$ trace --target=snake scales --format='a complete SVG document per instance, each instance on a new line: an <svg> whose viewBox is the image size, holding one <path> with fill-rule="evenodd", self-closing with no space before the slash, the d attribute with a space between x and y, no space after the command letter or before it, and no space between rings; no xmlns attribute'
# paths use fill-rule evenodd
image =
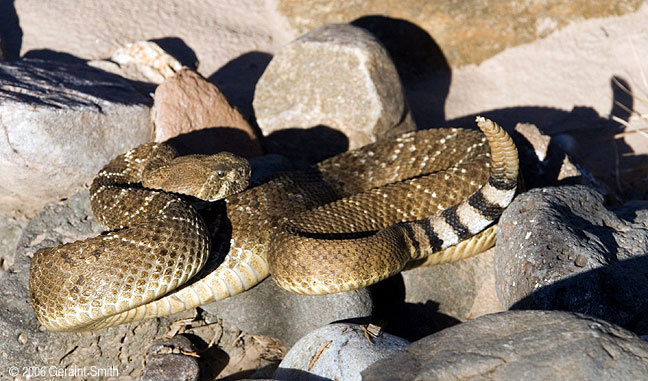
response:
<svg viewBox="0 0 648 381"><path fill-rule="evenodd" d="M495 233L493 223L514 197L517 184L518 160L516 147L503 129L485 118L476 118L482 132L460 129L441 129L420 131L381 141L322 161L313 171L290 173L246 190L249 165L224 152L216 157L192 156L173 159L175 152L164 144L148 143L116 157L98 173L91 187L91 204L97 219L113 231L101 236L36 251L30 266L30 296L35 313L43 326L52 331L84 331L174 313L234 295L249 289L271 274L280 286L299 293L316 294L339 292L366 286L411 267L458 260L478 253L494 245ZM197 281L182 286L205 265L211 246L203 219L177 193L191 193L200 198L216 199L233 192L225 200L232 228L228 254L218 268ZM141 185L175 192L147 189Z"/></svg>

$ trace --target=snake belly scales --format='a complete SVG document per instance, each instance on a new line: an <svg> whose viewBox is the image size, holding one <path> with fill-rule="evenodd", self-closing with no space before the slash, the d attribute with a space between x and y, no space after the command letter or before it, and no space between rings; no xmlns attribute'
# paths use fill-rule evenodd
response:
<svg viewBox="0 0 648 381"><path fill-rule="evenodd" d="M481 252L495 245L495 221L512 200L517 187L518 159L516 147L508 134L494 122L478 116L477 123L482 132L463 129L422 130L387 139L321 161L312 171L288 173L258 186L244 190L250 170L248 164L238 164L232 155L174 157L176 152L162 143L147 143L113 159L96 176L89 191L94 215L112 231L103 235L35 252L30 267L29 289L33 308L42 326L53 331L86 331L174 313L226 298L249 289L271 274L279 286L301 294L326 294L364 287L412 267L455 261ZM213 272L184 286L205 264L211 248L205 223L195 210L176 193L188 193L211 200L224 196L231 232L230 248L222 263ZM151 185L168 191L146 189Z"/></svg>

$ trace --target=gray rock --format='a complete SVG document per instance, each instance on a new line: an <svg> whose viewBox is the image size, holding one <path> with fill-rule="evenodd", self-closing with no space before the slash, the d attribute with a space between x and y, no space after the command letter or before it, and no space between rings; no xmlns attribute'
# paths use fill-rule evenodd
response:
<svg viewBox="0 0 648 381"><path fill-rule="evenodd" d="M586 186L569 186L535 189L521 195L506 209L501 218L495 257L496 289L502 303L507 307L523 309L564 310L583 313L609 321L641 334L648 333L648 323L644 318L648 312L648 259L645 255L648 251L648 202L638 202L620 207L606 207L602 195Z"/></svg>
<svg viewBox="0 0 648 381"><path fill-rule="evenodd" d="M23 229L27 224L27 219L20 217L6 217L0 216L0 274L8 269L14 262L14 254L18 244Z"/></svg>
<svg viewBox="0 0 648 381"><path fill-rule="evenodd" d="M0 378L8 377L10 367L33 370L32 375L39 375L33 372L45 371L44 378L51 378L50 367L58 372L74 368L83 368L89 373L93 366L123 377L137 378L141 376L147 347L153 340L165 334L172 321L191 314L177 315L172 318L153 319L106 329L91 333L53 333L41 329L30 305L28 286L29 264L31 256L37 249L96 235L103 230L91 215L87 191L73 196L63 202L49 204L29 222L19 242L14 265L5 272L0 281L0 296L3 306L0 310L0 355L5 365L0 370Z"/></svg>
<svg viewBox="0 0 648 381"><path fill-rule="evenodd" d="M102 166L115 156L134 146L152 140L152 125L150 121L150 99L141 95L126 81L119 77L84 65L69 65L58 62L24 59L12 62L0 62L0 129L0 195L0 214L16 209L32 215L46 203L73 194L91 179Z"/></svg>
<svg viewBox="0 0 648 381"><path fill-rule="evenodd" d="M286 355L273 377L280 380L320 380L324 379L347 380L361 380L360 373L371 364L394 353L407 347L409 342L399 337L384 333L376 337L368 336L360 325L339 323L323 327L312 332L300 339Z"/></svg>
<svg viewBox="0 0 648 381"><path fill-rule="evenodd" d="M267 278L253 289L225 300L215 302L201 307L204 310L234 324L246 332L279 338L286 346L291 346L304 335L317 328L336 321L371 316L373 304L370 292L366 288L337 294L312 296L292 293L277 286L271 278Z"/></svg>
<svg viewBox="0 0 648 381"><path fill-rule="evenodd" d="M144 373L141 380L197 380L199 375L199 366L196 357L192 357L191 354L195 355L195 348L189 339L182 335L171 338L159 340L153 343L149 348Z"/></svg>
<svg viewBox="0 0 648 381"><path fill-rule="evenodd" d="M355 148L374 141L377 137L410 131L415 129L397 71L388 54L376 38L364 29L345 24L334 24L321 27L306 34L286 46L273 58L257 83L253 103L257 122L265 136L282 129L303 129L324 126L341 131L348 139L348 148ZM286 154L271 140L268 147L273 152ZM299 149L299 144L284 143L284 148ZM309 149L322 149L311 141ZM291 137L282 135L283 139Z"/></svg>
<svg viewBox="0 0 648 381"><path fill-rule="evenodd" d="M648 344L632 333L607 322L578 314L553 311L510 311L484 316L447 329L413 343L407 348L373 364L361 373L364 380L440 380L473 379L514 380L531 379L628 380L644 379L648 371Z"/></svg>

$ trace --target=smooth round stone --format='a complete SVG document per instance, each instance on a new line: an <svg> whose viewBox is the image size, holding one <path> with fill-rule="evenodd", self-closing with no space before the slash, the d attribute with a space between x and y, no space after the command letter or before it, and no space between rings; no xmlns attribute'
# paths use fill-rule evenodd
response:
<svg viewBox="0 0 648 381"><path fill-rule="evenodd" d="M376 361L386 357L393 353L405 348L409 345L408 341L399 337L384 333L375 338L364 331L363 326L347 323L336 323L318 329L301 338L286 355L273 377L280 380L320 380L324 378L334 380L361 380L360 372Z"/></svg>

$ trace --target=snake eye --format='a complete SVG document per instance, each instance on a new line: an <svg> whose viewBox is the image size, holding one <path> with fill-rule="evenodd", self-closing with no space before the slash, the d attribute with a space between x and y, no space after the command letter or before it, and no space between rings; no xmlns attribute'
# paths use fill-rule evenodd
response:
<svg viewBox="0 0 648 381"><path fill-rule="evenodd" d="M217 171L217 176L221 178L225 177L225 172L223 171Z"/></svg>

